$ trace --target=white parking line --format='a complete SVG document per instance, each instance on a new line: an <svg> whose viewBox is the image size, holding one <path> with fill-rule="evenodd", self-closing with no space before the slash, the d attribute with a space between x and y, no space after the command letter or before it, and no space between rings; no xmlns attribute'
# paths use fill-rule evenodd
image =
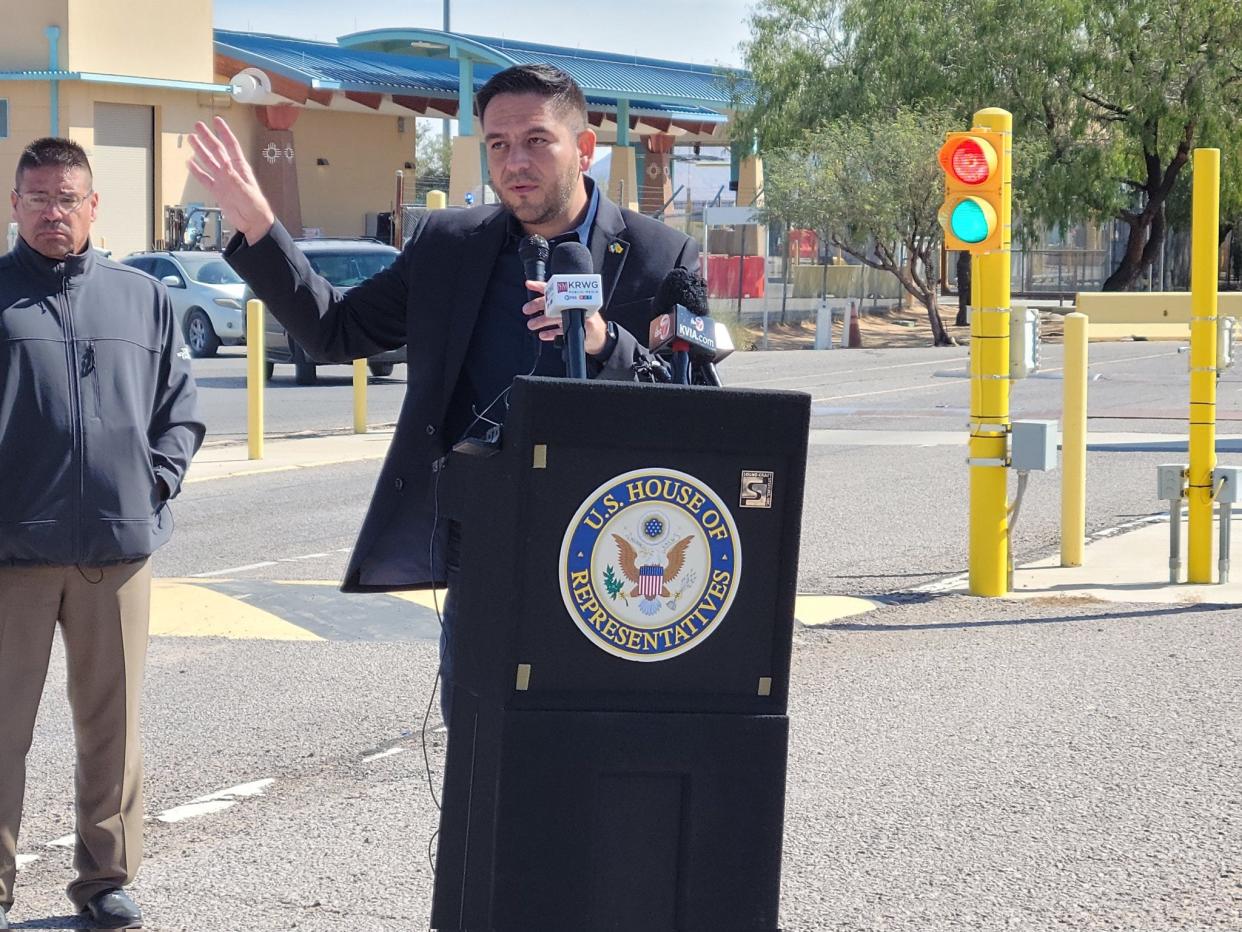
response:
<svg viewBox="0 0 1242 932"><path fill-rule="evenodd" d="M192 574L190 578L205 578L228 575L232 575L252 570L278 565L276 561L264 561L262 562L210 572Z"/></svg>
<svg viewBox="0 0 1242 932"><path fill-rule="evenodd" d="M70 849L74 847L76 842L76 834L69 834L48 842L46 846L50 848L63 848Z"/></svg>
<svg viewBox="0 0 1242 932"><path fill-rule="evenodd" d="M16 869L20 871L30 864L39 860L39 856L35 855L26 855L18 854L16 857Z"/></svg>
<svg viewBox="0 0 1242 932"><path fill-rule="evenodd" d="M319 559L341 553L348 553L353 549L349 547L343 547L332 551L299 555L281 558L273 561L266 561L202 573L191 574L184 578L209 578L235 575L258 569L274 566L284 563L313 559Z"/></svg>
<svg viewBox="0 0 1242 932"><path fill-rule="evenodd" d="M361 759L361 763L367 763L396 755L405 752L406 748L394 747L384 751L365 756Z"/></svg>
<svg viewBox="0 0 1242 932"><path fill-rule="evenodd" d="M160 813L155 818L159 821L171 824L193 818L224 811L243 799L262 795L275 781L271 778L268 778L229 788L197 799L188 804L170 809Z"/></svg>

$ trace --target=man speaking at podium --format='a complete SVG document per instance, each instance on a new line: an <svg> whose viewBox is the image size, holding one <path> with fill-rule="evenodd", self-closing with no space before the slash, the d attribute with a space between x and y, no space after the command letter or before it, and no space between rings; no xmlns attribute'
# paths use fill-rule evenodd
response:
<svg viewBox="0 0 1242 932"><path fill-rule="evenodd" d="M525 236L542 235L552 248L573 240L588 247L603 287L604 311L587 319L584 343L591 377L630 380L642 356L654 294L673 267L696 268L697 244L678 231L609 202L586 174L596 143L581 90L567 73L544 64L511 67L490 78L476 96L491 182L502 203L463 210L427 211L395 265L342 296L313 270L274 215L237 141L223 120L216 117L214 131L200 122L190 138L195 154L189 168L212 194L237 233L224 255L310 355L325 362L344 362L407 345L408 387L391 446L341 587L348 592L418 589L453 581L456 565L447 521L437 519L435 469L450 448L466 436L482 436L505 419L507 389L517 375L565 376L565 364L551 342L562 329L543 310L542 284L527 282L518 248ZM446 606L441 669L447 685L451 682L451 596Z"/></svg>

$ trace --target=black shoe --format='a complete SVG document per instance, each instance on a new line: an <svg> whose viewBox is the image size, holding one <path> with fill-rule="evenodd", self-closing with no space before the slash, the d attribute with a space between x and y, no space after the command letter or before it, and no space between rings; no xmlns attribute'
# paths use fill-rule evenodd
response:
<svg viewBox="0 0 1242 932"><path fill-rule="evenodd" d="M123 889L115 888L98 893L87 902L83 912L89 914L94 928L105 929L142 929L142 912L132 898Z"/></svg>

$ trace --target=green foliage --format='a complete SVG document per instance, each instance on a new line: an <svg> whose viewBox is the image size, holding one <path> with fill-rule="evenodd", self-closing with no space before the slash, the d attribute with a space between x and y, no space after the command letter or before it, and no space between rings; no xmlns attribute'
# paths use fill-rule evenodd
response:
<svg viewBox="0 0 1242 932"><path fill-rule="evenodd" d="M440 122L420 119L416 121L415 162L415 178L420 179L447 179L450 173L452 150L451 139L445 141Z"/></svg>
<svg viewBox="0 0 1242 932"><path fill-rule="evenodd" d="M867 264L894 274L906 290L936 312L936 270L941 234L936 215L943 198L943 177L935 156L949 124L943 116L900 110L883 118L862 119L842 118L806 134L796 143L769 151L765 164L765 196L768 219L816 231L822 238ZM940 340L938 320L932 326Z"/></svg>
<svg viewBox="0 0 1242 932"><path fill-rule="evenodd" d="M607 565L604 580L606 589L611 598L615 600L620 594L624 584L616 577L613 566Z"/></svg>
<svg viewBox="0 0 1242 932"><path fill-rule="evenodd" d="M804 133L843 118L881 120L905 108L941 113L962 128L976 109L997 105L1013 112L1015 124L1015 199L1019 214L1028 226L1066 225L1089 219L1120 218L1143 235L1133 244L1139 249L1163 203L1188 198L1185 171L1192 148L1211 145L1224 151L1222 217L1242 215L1242 159L1229 157L1242 148L1242 4L1217 0L877 0L764 0L752 16L753 38L744 50L754 76L756 105L738 124L738 132L755 132L763 148L786 146Z"/></svg>

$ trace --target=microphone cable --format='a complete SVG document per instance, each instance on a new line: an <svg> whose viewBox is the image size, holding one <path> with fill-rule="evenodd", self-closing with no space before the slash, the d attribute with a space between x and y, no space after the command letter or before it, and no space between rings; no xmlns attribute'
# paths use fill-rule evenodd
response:
<svg viewBox="0 0 1242 932"><path fill-rule="evenodd" d="M438 691L442 690L443 686L440 668L438 663L437 668L421 724L420 741L424 763L424 772L430 796L437 810L442 812L442 802L435 788L434 777L427 741L428 727ZM433 464L434 479L433 490L433 522L428 544L428 556L429 566L434 568L436 552L435 544L440 518L440 478L449 458L447 453ZM449 445L449 450L468 437L476 424L486 419L495 426L490 430L498 430L496 423L485 417L503 399L507 407L507 398L512 389L512 381L480 412L472 410L475 416L454 442ZM531 335L536 343L536 352L529 370L524 374L528 377L533 375L540 362L545 342L533 331ZM443 633L444 623L438 588L433 586L431 592L438 626ZM432 849L440 832L438 827L429 839L427 853L433 881L436 875L436 864ZM448 723L444 722L446 735Z"/></svg>

